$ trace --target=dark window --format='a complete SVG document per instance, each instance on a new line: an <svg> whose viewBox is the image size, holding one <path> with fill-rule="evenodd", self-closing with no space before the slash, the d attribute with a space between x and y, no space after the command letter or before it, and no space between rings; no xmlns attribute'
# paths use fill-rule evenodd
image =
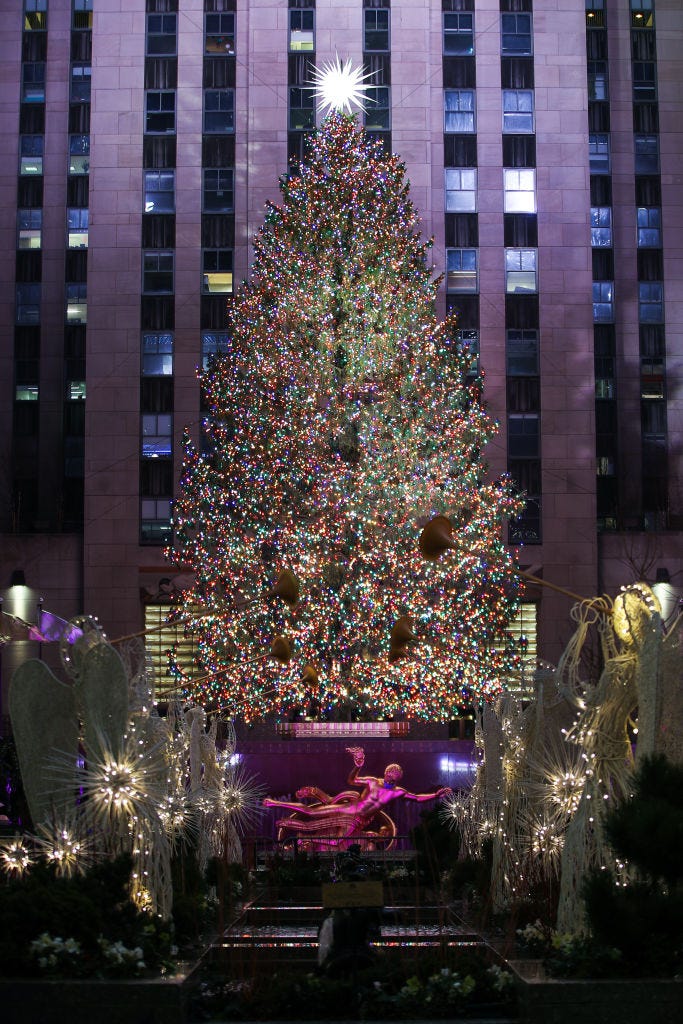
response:
<svg viewBox="0 0 683 1024"><path fill-rule="evenodd" d="M203 210L207 213L228 213L234 210L234 170L230 168L210 168L203 171Z"/></svg>
<svg viewBox="0 0 683 1024"><path fill-rule="evenodd" d="M174 289L174 254L170 252L160 252L148 251L143 253L143 292L150 294L165 294L172 293Z"/></svg>
<svg viewBox="0 0 683 1024"><path fill-rule="evenodd" d="M538 331L533 329L522 330L516 329L508 329L506 333L506 371L509 376L534 376L539 374L539 352Z"/></svg>
<svg viewBox="0 0 683 1024"><path fill-rule="evenodd" d="M21 98L24 103L45 103L45 70L46 66L44 62L36 62L34 63L24 63L22 67L22 93Z"/></svg>
<svg viewBox="0 0 683 1024"><path fill-rule="evenodd" d="M533 54L532 39L532 15L528 13L502 13L501 18L501 27L502 33L501 56L529 55Z"/></svg>
<svg viewBox="0 0 683 1024"><path fill-rule="evenodd" d="M89 103L91 98L91 65L78 64L71 67L71 82L70 101L73 103Z"/></svg>
<svg viewBox="0 0 683 1024"><path fill-rule="evenodd" d="M363 13L364 21L363 20L364 30L363 47L364 51L389 51L389 11L385 9L365 9Z"/></svg>
<svg viewBox="0 0 683 1024"><path fill-rule="evenodd" d="M145 93L145 131L152 134L174 133L175 127L176 93L172 91L151 90Z"/></svg>
<svg viewBox="0 0 683 1024"><path fill-rule="evenodd" d="M204 95L204 133L226 133L234 131L234 89L229 89L205 90Z"/></svg>
<svg viewBox="0 0 683 1024"><path fill-rule="evenodd" d="M467 12L445 12L443 16L443 54L460 57L474 54L474 14Z"/></svg>
<svg viewBox="0 0 683 1024"><path fill-rule="evenodd" d="M177 38L176 34L177 28L177 16L174 12L164 14L147 14L147 42L146 53L150 56L164 56L175 55Z"/></svg>
<svg viewBox="0 0 683 1024"><path fill-rule="evenodd" d="M289 88L289 131L302 131L309 130L315 127L315 102L313 92L309 89L294 86Z"/></svg>

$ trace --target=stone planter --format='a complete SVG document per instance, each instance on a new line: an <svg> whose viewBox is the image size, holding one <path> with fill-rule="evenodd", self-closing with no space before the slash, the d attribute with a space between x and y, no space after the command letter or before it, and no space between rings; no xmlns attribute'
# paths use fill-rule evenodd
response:
<svg viewBox="0 0 683 1024"><path fill-rule="evenodd" d="M540 961L509 961L509 967L514 972L519 1004L519 1018L522 1024L654 1024L680 1024L683 1001L683 981L669 979L652 979L574 980L549 978L545 975Z"/></svg>

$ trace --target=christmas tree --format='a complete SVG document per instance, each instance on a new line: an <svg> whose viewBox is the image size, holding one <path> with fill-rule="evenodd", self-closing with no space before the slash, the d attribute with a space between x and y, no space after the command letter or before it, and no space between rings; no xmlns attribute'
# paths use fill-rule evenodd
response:
<svg viewBox="0 0 683 1024"><path fill-rule="evenodd" d="M310 159L281 183L281 203L270 207L256 240L251 282L243 286L232 307L228 350L201 378L209 411L202 453L186 439L184 470L174 516L173 562L192 569L197 577L174 614L197 639L200 676L179 679L189 697L246 719L314 707L322 713L349 707L369 718L390 715L448 719L462 703L499 693L512 663L504 632L518 605L518 576L501 536L503 519L519 513L520 504L507 478L488 482L481 451L496 431L482 404L481 381L472 371L472 355L459 345L454 321L435 319L435 297L439 283L428 260L430 244L422 241L402 162L366 138L354 117L332 113L312 141ZM418 543L422 529L437 514L453 534L448 558L425 560Z"/></svg>

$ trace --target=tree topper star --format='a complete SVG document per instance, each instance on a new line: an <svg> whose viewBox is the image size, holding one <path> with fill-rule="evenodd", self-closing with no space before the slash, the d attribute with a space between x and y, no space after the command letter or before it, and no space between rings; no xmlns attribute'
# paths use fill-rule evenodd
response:
<svg viewBox="0 0 683 1024"><path fill-rule="evenodd" d="M365 102L372 102L367 95L368 85L364 84L368 78L373 77L374 72L364 73L360 67L353 67L350 57L343 63L337 54L334 60L312 69L312 86L319 110L324 112L345 110L350 114L352 104L365 112Z"/></svg>

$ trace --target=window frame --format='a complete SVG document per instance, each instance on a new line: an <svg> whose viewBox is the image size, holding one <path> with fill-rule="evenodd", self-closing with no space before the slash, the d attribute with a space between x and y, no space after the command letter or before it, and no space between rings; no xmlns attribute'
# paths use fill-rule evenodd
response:
<svg viewBox="0 0 683 1024"><path fill-rule="evenodd" d="M537 410L527 412L512 412L507 414L507 447L509 460L531 460L540 458L540 414ZM522 428L518 433L512 430L513 425L519 424ZM519 439L519 447L515 450L514 439ZM536 429L526 429L532 427Z"/></svg>
<svg viewBox="0 0 683 1024"><path fill-rule="evenodd" d="M172 457L173 451L173 412L155 413L141 412L140 417L140 455L142 459L151 459ZM167 444L160 439L168 438Z"/></svg>
<svg viewBox="0 0 683 1024"><path fill-rule="evenodd" d="M476 90L467 88L446 88L444 92L444 134L476 134ZM449 127L449 115L457 115L457 117L467 117L467 128L460 124L455 127ZM449 99L457 98L457 106L449 106ZM462 103L466 96L470 107ZM468 120L471 116L471 126Z"/></svg>
<svg viewBox="0 0 683 1024"><path fill-rule="evenodd" d="M446 212L465 213L477 211L477 185L478 181L477 168L448 167L444 169L444 204ZM449 196L456 196L471 197L470 202L456 201L449 202ZM472 187L463 188L463 176L472 180ZM449 183L449 178L453 179L457 178L457 188Z"/></svg>
<svg viewBox="0 0 683 1024"><path fill-rule="evenodd" d="M301 86L288 86L288 128L290 132L311 131L315 129L316 123L316 106L314 94L311 90ZM302 102L295 104L291 101L296 98L302 101L306 100L306 104ZM299 116L296 121L294 119L298 112Z"/></svg>
<svg viewBox="0 0 683 1024"><path fill-rule="evenodd" d="M44 143L44 135L40 133L28 133L20 135L19 144L19 177L35 177L43 175ZM35 170L31 170L25 169L25 161L35 161L37 166ZM40 152L29 152L33 148ZM36 140L39 140L39 145L36 144ZM27 140L32 140L31 145Z"/></svg>
<svg viewBox="0 0 683 1024"><path fill-rule="evenodd" d="M374 53L383 53L390 52L391 44L391 24L389 8L363 8L363 23L362 32L363 52ZM386 27L380 26L379 22L386 20ZM386 36L386 45L381 45L383 36ZM368 45L369 38L378 45ZM372 35L377 37L376 41L371 39ZM369 24L374 20L374 26Z"/></svg>
<svg viewBox="0 0 683 1024"><path fill-rule="evenodd" d="M311 53L315 51L315 9L289 8L288 13L288 52L297 54L302 53ZM310 21L310 28L306 27L304 23ZM294 22L300 22L295 26ZM310 39L310 45L307 44Z"/></svg>
<svg viewBox="0 0 683 1024"><path fill-rule="evenodd" d="M217 88L205 89L203 95L203 133L209 135L225 135L234 134L235 128L235 90L232 86L223 88ZM217 105L215 109L210 109L209 104L215 101Z"/></svg>
<svg viewBox="0 0 683 1024"><path fill-rule="evenodd" d="M21 84L21 102L32 104L45 103L46 97L46 61L26 61L22 63Z"/></svg>
<svg viewBox="0 0 683 1024"><path fill-rule="evenodd" d="M75 104L91 103L92 66L88 63L75 63L71 65L70 74L70 90L69 95L70 103ZM80 90L76 87L80 85Z"/></svg>
<svg viewBox="0 0 683 1024"><path fill-rule="evenodd" d="M18 251L34 251L42 249L42 224L43 212L42 208L31 208L23 207L17 209L17 220L16 247Z"/></svg>
<svg viewBox="0 0 683 1024"><path fill-rule="evenodd" d="M156 250L152 249L142 251L142 295L174 295L175 273L175 250ZM148 278L148 275L155 275L161 282L162 276L167 279L170 274L170 287L150 287L156 278ZM162 260L169 265L161 267ZM156 263L156 267L151 265Z"/></svg>
<svg viewBox="0 0 683 1024"><path fill-rule="evenodd" d="M143 171L143 210L145 214L163 214L175 212L175 168L156 168L154 169L147 169ZM156 195L163 196L170 195L170 202L165 204L161 203L157 206L151 197ZM161 188L162 178L168 178L171 182L171 188ZM154 178L157 183L154 188ZM150 208L147 207L151 203Z"/></svg>
<svg viewBox="0 0 683 1024"><path fill-rule="evenodd" d="M664 323L664 287L662 281L639 281L638 286L638 321L642 324ZM653 297L656 289L658 296Z"/></svg>
<svg viewBox="0 0 683 1024"><path fill-rule="evenodd" d="M88 207L67 207L66 215L67 247L70 250L87 250L89 241L89 211ZM85 237L85 243L77 244L72 244L72 238Z"/></svg>
<svg viewBox="0 0 683 1024"><path fill-rule="evenodd" d="M234 186L235 174L234 167L222 167L218 168L204 168L202 174L202 211L211 214L224 214L234 212ZM209 188L207 184L207 177L216 175L216 187ZM218 203L218 196L223 193L229 193L229 201ZM229 176L229 186L227 183L221 187L221 179L223 175ZM216 195L216 204L207 203L207 196Z"/></svg>
<svg viewBox="0 0 683 1024"><path fill-rule="evenodd" d="M363 121L366 131L391 131L391 90L389 86L383 85L375 86L371 85L366 88L366 100L368 107L363 113ZM373 113L378 114L377 123L371 123L368 118L372 119ZM384 103L379 103L378 96L383 99Z"/></svg>
<svg viewBox="0 0 683 1024"><path fill-rule="evenodd" d="M636 210L637 238L637 248L662 248L662 206L638 206Z"/></svg>
<svg viewBox="0 0 683 1024"><path fill-rule="evenodd" d="M225 247L203 247L201 255L201 293L207 295L228 295L234 293L234 249ZM210 279L212 275L216 276L216 284L220 283L219 278L226 278L229 274L229 288L212 288ZM208 267L207 263L215 261L215 267Z"/></svg>
<svg viewBox="0 0 683 1024"><path fill-rule="evenodd" d="M536 168L514 168L504 167L503 172L503 187L504 213L514 213L535 214L537 210L536 185ZM531 186L522 187L522 181L531 181ZM516 183L517 187L513 187Z"/></svg>
<svg viewBox="0 0 683 1024"><path fill-rule="evenodd" d="M533 134L535 130L535 98L533 89L502 89L502 133L507 134ZM520 97L530 96L530 110L519 110ZM516 104L506 107L506 101L509 101L513 96Z"/></svg>
<svg viewBox="0 0 683 1024"><path fill-rule="evenodd" d="M200 344L201 368L202 372L206 372L211 369L212 361L224 354L229 350L230 342L230 335L224 331L216 331L206 330L202 332Z"/></svg>
<svg viewBox="0 0 683 1024"><path fill-rule="evenodd" d="M531 12L501 12L500 28L501 34L501 57L533 56L533 20ZM528 26L523 31L520 26L524 24Z"/></svg>
<svg viewBox="0 0 683 1024"><path fill-rule="evenodd" d="M538 247L506 247L504 253L505 281L505 293L523 295L538 294L539 289L538 274ZM533 275L533 287L518 287L528 275ZM524 268L524 261L534 264Z"/></svg>
<svg viewBox="0 0 683 1024"><path fill-rule="evenodd" d="M141 360L141 377L163 377L172 376L174 371L174 336L172 331L142 331L140 350Z"/></svg>
<svg viewBox="0 0 683 1024"><path fill-rule="evenodd" d="M593 323L614 323L615 317L614 281L610 280L592 281Z"/></svg>
<svg viewBox="0 0 683 1024"><path fill-rule="evenodd" d="M154 58L172 57L177 55L177 13L172 11L166 12L151 12L147 11L146 18L145 51L146 56ZM158 23L159 28L152 29L152 25ZM173 25L173 30L169 31L168 26ZM151 43L156 43L158 48L154 47Z"/></svg>
<svg viewBox="0 0 683 1024"><path fill-rule="evenodd" d="M611 248L613 244L612 205L594 205L590 209L591 248Z"/></svg>
<svg viewBox="0 0 683 1024"><path fill-rule="evenodd" d="M589 165L591 174L609 174L611 171L611 140L609 132L589 132Z"/></svg>
<svg viewBox="0 0 683 1024"><path fill-rule="evenodd" d="M150 89L145 91L144 119L145 129L145 134L152 135L171 135L176 133L177 103L176 89ZM170 119L171 127L152 127L152 124L166 122ZM172 107L163 108L163 103L172 100ZM152 109L157 102L159 109Z"/></svg>
<svg viewBox="0 0 683 1024"><path fill-rule="evenodd" d="M506 328L506 375L512 377L534 377L539 376L540 364L539 332L537 328ZM525 345L529 348L527 352L518 351L513 353L513 341L521 350ZM514 360L518 361L515 368Z"/></svg>
<svg viewBox="0 0 683 1024"><path fill-rule="evenodd" d="M65 322L68 324L87 324L87 282L72 282L66 282L65 289Z"/></svg>
<svg viewBox="0 0 683 1024"><path fill-rule="evenodd" d="M447 247L446 252L446 290L449 295L479 294L479 252L477 247ZM474 264L474 266L464 266L465 263Z"/></svg>
<svg viewBox="0 0 683 1024"><path fill-rule="evenodd" d="M443 55L456 57L471 56L475 53L474 11L443 11L442 16L442 37ZM453 45L449 46L448 41L452 41Z"/></svg>

